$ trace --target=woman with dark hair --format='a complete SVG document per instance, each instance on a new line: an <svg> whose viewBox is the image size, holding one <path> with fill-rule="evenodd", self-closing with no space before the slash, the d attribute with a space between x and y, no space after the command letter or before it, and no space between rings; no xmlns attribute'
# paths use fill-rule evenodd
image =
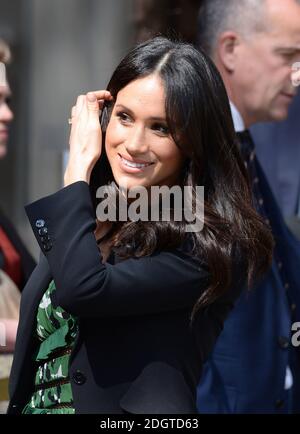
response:
<svg viewBox="0 0 300 434"><path fill-rule="evenodd" d="M271 259L272 241L270 233L252 207L247 175L236 145L227 96L218 72L208 58L190 45L159 37L136 46L122 61L115 71L106 89L79 96L71 115L70 154L62 190L27 206L26 210L42 252L40 262L23 292L17 343L10 383L11 400L8 413L196 413L196 390L203 363L210 353L227 315L244 286L266 270ZM121 211L128 211L134 203L132 191L147 192L146 210L158 209L158 219L134 219L129 212L125 219ZM185 202L185 196L166 199L166 192L157 199L152 195L153 187L164 187L167 192L175 187L189 195L189 202ZM121 200L116 204L117 218L104 218L101 209L104 199L109 206L115 197ZM190 202L190 210L203 227L190 225L187 217L176 218L178 208L182 209ZM197 186L204 186L204 219L197 205ZM98 190L107 186L106 197ZM169 209L169 218L162 218ZM143 201L136 208L143 208ZM102 115L99 123L99 109Z"/></svg>

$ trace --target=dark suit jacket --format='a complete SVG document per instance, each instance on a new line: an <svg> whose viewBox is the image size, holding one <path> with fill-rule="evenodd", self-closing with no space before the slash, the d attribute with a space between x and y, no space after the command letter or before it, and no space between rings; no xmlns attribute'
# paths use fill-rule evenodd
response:
<svg viewBox="0 0 300 434"><path fill-rule="evenodd" d="M0 211L0 227L2 227L5 233L19 254L21 258L22 277L22 281L19 289L22 290L33 270L36 264L34 260L24 245L16 231L5 215Z"/></svg>
<svg viewBox="0 0 300 434"><path fill-rule="evenodd" d="M203 361L207 358L218 335L235 296L233 291L202 311L192 328L189 324L189 317L192 307L208 283L208 274L203 263L189 255L183 248L158 253L138 259L129 259L122 261L112 255L104 265L94 237L95 217L87 182L77 182L28 206L27 213L43 253L40 262L23 292L21 306L21 314L14 360L10 380L10 402L8 413L20 413L32 394L35 369L32 359L38 344L35 335L37 306L52 277L56 284L56 303L77 317L79 322L79 332L70 361L70 378L76 413L195 413L196 389Z"/></svg>
<svg viewBox="0 0 300 434"><path fill-rule="evenodd" d="M256 147L257 156L262 166L274 195L285 218L295 215L298 211L300 191L300 170L299 166L300 156L300 127L299 123L300 93L298 93L294 99L289 110L289 116L284 122L263 123L254 125L251 129Z"/></svg>
<svg viewBox="0 0 300 434"><path fill-rule="evenodd" d="M293 375L293 402L290 411L300 413L300 347L293 347L291 342L292 324L300 319L300 244L289 231L284 221L260 164L256 160L256 168L260 189L260 196L255 199L263 198L265 210L269 219L275 241L274 257L271 269L259 283L248 293L242 293L235 307L226 320L224 328L204 369L198 389L198 413L281 413L287 411L285 407L289 407L284 389L287 366L289 365Z"/></svg>

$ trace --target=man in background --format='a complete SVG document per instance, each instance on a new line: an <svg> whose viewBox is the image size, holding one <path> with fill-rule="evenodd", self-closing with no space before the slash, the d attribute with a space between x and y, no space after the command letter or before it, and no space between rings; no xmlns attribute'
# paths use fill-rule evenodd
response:
<svg viewBox="0 0 300 434"><path fill-rule="evenodd" d="M17 287L21 291L34 268L35 262L25 247L8 218L0 211L0 268ZM6 76L6 66L9 62L11 57L10 50L7 44L2 40L0 40L0 99L0 159L4 158L7 153L7 147L9 136L9 127L14 117L10 107L11 91ZM6 346L0 346L0 352L9 352L13 351L15 342L17 326L17 320L5 317L1 311L1 324L5 326L6 334ZM0 297L3 296L1 289L1 281L0 284ZM2 273L2 281L4 275Z"/></svg>
<svg viewBox="0 0 300 434"><path fill-rule="evenodd" d="M300 104L300 94L298 93L290 106L288 118L282 122L272 122L256 124L251 127L251 131L256 146L257 156L263 168L282 213L289 228L300 241L300 134L300 126L299 122Z"/></svg>
<svg viewBox="0 0 300 434"><path fill-rule="evenodd" d="M199 44L211 57L220 71L229 96L234 124L239 137L242 155L249 171L256 208L271 228L275 241L274 259L270 271L250 292L244 291L225 324L212 355L204 369L203 376L198 388L198 411L202 413L285 413L300 412L300 348L292 345L292 324L300 320L300 245L288 230L257 158L253 141L248 129L252 125L264 121L281 121L287 117L289 106L297 91L291 79L292 64L300 59L300 1L294 0L204 0L199 15Z"/></svg>

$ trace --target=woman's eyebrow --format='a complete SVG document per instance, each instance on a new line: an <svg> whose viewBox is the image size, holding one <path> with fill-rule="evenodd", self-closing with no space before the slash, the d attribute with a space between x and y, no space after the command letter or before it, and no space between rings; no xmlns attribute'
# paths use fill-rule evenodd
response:
<svg viewBox="0 0 300 434"><path fill-rule="evenodd" d="M116 104L115 108L116 106L116 108L124 110L131 114L133 114L132 110L122 104Z"/></svg>
<svg viewBox="0 0 300 434"><path fill-rule="evenodd" d="M120 109L125 111L132 116L134 116L134 112L129 108L125 106L122 104L116 104L116 109ZM148 118L150 119L149 120L161 121L166 122L166 118L165 117L153 116Z"/></svg>

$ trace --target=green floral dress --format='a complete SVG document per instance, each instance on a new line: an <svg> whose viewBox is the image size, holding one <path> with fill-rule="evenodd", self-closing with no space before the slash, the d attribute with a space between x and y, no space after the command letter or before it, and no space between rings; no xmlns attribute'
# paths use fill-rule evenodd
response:
<svg viewBox="0 0 300 434"><path fill-rule="evenodd" d="M69 360L71 351L74 344L78 329L76 318L75 318L59 306L56 307L52 302L52 296L56 289L54 281L52 280L41 301L38 308L37 319L37 333L38 337L41 342L35 359L37 366L35 378L35 389L29 401L23 410L23 414L74 414L73 399L71 385L69 379Z"/></svg>

